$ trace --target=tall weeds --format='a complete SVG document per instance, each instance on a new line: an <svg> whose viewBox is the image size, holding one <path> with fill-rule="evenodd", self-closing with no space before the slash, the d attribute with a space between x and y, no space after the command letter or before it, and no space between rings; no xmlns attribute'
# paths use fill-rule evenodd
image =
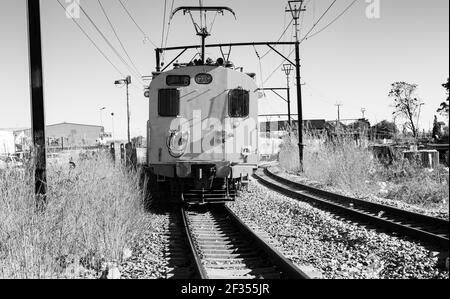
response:
<svg viewBox="0 0 450 299"><path fill-rule="evenodd" d="M304 140L305 145L304 150L304 175L310 179L329 186L334 186L356 195L366 194L370 186L367 182L375 171L376 165L369 150L365 147L357 145L353 139L345 137L337 138L333 140L328 140L326 136L314 136L311 134L306 134ZM295 172L299 172L299 154L297 137L286 137L280 155L280 164L284 169Z"/></svg>
<svg viewBox="0 0 450 299"><path fill-rule="evenodd" d="M341 137L330 140L325 136L315 136L311 134L305 134L304 163L304 171L303 176L327 186L335 187L357 197L363 197L369 195L376 195L427 208L435 208L448 211L449 199L449 172L441 166L432 171L412 162L412 163L399 157L389 166L384 166L375 159L368 147L359 145L351 138ZM298 139L294 136L285 138L280 154L280 166L286 170L294 173L299 171L299 164Z"/></svg>
<svg viewBox="0 0 450 299"><path fill-rule="evenodd" d="M130 173L119 166L114 166L108 157L100 155L88 160L78 162L76 169L70 169L69 165L51 166L48 172L48 189L47 204L44 211L37 211L33 191L34 184L31 167L21 170L6 170L0 174L0 278L56 278L65 276L64 270L72 263L76 264L83 260L88 264L94 261L121 261L123 250L143 231L143 207L138 175Z"/></svg>

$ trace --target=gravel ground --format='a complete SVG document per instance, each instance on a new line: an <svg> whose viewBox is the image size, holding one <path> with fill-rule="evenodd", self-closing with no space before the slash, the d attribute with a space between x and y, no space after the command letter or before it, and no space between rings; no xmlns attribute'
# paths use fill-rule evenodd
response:
<svg viewBox="0 0 450 299"><path fill-rule="evenodd" d="M408 204L400 201L384 198L379 197L374 195L366 195L368 196L359 199L365 200L386 205L413 212L443 219L449 220L449 212L448 208L444 208L439 209L435 208L426 208L418 206ZM289 173L277 166L273 166L269 168L272 172L280 176L302 184L307 185L345 196L354 197L354 196L336 188L330 186L326 186L317 182L315 182L303 177Z"/></svg>
<svg viewBox="0 0 450 299"><path fill-rule="evenodd" d="M166 278L167 266L167 261L165 258L165 250L167 242L167 231L169 224L169 213L148 213L148 229L142 237L137 241L132 250L132 256L124 262L119 267L122 279L161 279Z"/></svg>
<svg viewBox="0 0 450 299"><path fill-rule="evenodd" d="M408 278L431 279L449 279L448 271L438 269L437 264L438 258L425 248L415 243L369 229L338 218L308 204L285 197L262 186L256 182L252 182L249 187L249 191L245 193L235 202L229 204L230 208L250 226L256 226L265 231L276 240L277 246L283 253L289 253L288 257L295 263L301 266L316 268L325 279L404 279Z"/></svg>

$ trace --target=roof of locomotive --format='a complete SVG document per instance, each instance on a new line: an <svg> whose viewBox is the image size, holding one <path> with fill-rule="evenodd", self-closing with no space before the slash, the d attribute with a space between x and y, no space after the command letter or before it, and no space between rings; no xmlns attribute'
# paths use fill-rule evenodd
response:
<svg viewBox="0 0 450 299"><path fill-rule="evenodd" d="M175 63L173 65L173 69L162 72L153 72L153 80L161 75L165 74L169 75L174 74L180 74L187 73L193 70L200 68L204 68L204 73L210 72L212 70L216 68L222 68L239 73L243 73L243 67L238 67L236 68L232 62L222 63L218 62L214 63L208 60L206 64L201 64L196 62L192 62L188 64L184 63L185 64ZM253 79L257 78L255 73L244 73Z"/></svg>

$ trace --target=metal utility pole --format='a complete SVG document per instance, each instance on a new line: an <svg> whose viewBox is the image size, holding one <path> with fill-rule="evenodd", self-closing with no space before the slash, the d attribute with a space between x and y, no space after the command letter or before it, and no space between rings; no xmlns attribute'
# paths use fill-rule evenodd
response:
<svg viewBox="0 0 450 299"><path fill-rule="evenodd" d="M299 149L299 153L300 171L303 172L303 147L304 149L303 140L303 129L302 94L301 84L300 61L300 52L299 29L299 22L301 12L306 11L303 7L304 0L300 0L296 1L289 1L289 9L285 12L291 12L292 16L294 20L295 32L295 37L296 41L295 46L295 50L296 60L295 58L296 72L297 95L298 103L298 123Z"/></svg>
<svg viewBox="0 0 450 299"><path fill-rule="evenodd" d="M40 206L46 202L47 183L46 170L46 150L44 100L43 81L42 55L41 36L40 13L40 0L27 0L28 14L28 28L29 48L30 80L31 102L32 126L31 130L34 149L35 177L35 192L37 199L37 205Z"/></svg>
<svg viewBox="0 0 450 299"><path fill-rule="evenodd" d="M337 106L338 111L337 122L337 127L341 126L340 125L340 119L341 121L340 114L340 107L343 106L341 103L339 103L334 106Z"/></svg>
<svg viewBox="0 0 450 299"><path fill-rule="evenodd" d="M287 95L288 113L288 123L290 128L292 128L291 115L290 88L290 74L293 69L293 66L290 64L284 64L282 69L285 73L287 78Z"/></svg>
<svg viewBox="0 0 450 299"><path fill-rule="evenodd" d="M131 83L131 76L128 76L124 79L115 81L115 85L121 85L125 84L126 86L127 105L127 127L128 139L128 143L131 143L130 124L130 115L129 96L129 86Z"/></svg>

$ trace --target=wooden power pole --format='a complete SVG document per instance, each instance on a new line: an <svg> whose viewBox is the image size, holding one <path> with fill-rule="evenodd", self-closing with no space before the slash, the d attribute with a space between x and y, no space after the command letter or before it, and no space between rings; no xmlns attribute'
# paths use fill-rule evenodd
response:
<svg viewBox="0 0 450 299"><path fill-rule="evenodd" d="M28 24L30 79L31 103L32 128L31 129L33 143L35 170L35 192L37 199L37 205L40 206L46 202L47 183L46 170L46 148L44 102L43 79L42 57L41 36L40 11L40 0L27 0L28 10Z"/></svg>

